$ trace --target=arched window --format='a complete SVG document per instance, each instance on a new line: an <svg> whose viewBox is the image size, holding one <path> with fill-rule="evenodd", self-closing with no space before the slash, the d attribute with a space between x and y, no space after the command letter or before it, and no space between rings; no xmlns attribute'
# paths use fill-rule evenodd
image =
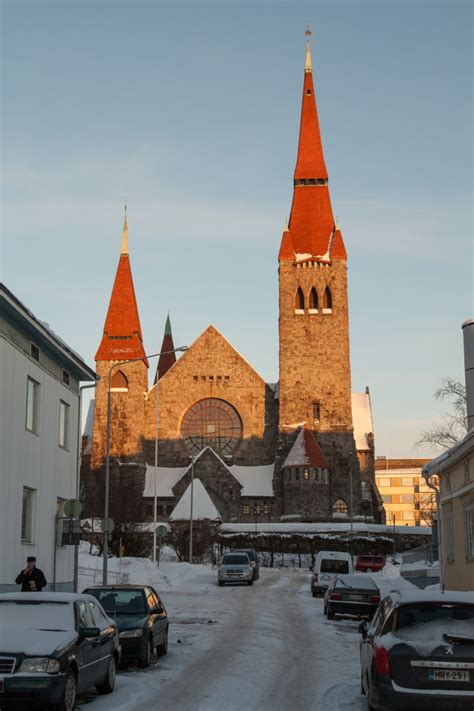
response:
<svg viewBox="0 0 474 711"><path fill-rule="evenodd" d="M128 380L124 374L121 370L117 370L113 375L111 381L111 391L118 392L128 392Z"/></svg>
<svg viewBox="0 0 474 711"><path fill-rule="evenodd" d="M312 313L317 313L318 311L318 296L315 287L312 287L309 298L309 312Z"/></svg>
<svg viewBox="0 0 474 711"><path fill-rule="evenodd" d="M302 287L299 287L296 293L295 298L295 312L304 313L305 303L304 294L301 288Z"/></svg>
<svg viewBox="0 0 474 711"><path fill-rule="evenodd" d="M332 513L337 516L344 517L348 516L348 507L346 503L343 499L337 499L334 503L332 509Z"/></svg>
<svg viewBox="0 0 474 711"><path fill-rule="evenodd" d="M331 313L333 308L332 301L332 295L330 290L329 287L326 287L324 292L323 299L323 313Z"/></svg>
<svg viewBox="0 0 474 711"><path fill-rule="evenodd" d="M197 402L188 409L183 418L181 429L183 439L191 454L197 454L208 445L221 455L231 455L241 438L243 431L242 422L238 413L232 405L225 401L217 398L207 398Z"/></svg>

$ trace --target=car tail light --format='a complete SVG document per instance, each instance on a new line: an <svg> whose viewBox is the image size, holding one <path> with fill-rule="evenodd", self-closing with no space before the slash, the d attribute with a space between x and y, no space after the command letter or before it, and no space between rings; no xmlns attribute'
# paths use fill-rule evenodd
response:
<svg viewBox="0 0 474 711"><path fill-rule="evenodd" d="M390 666L390 662L388 652L385 647L376 645L374 649L374 660L375 672L380 675L386 677L390 677L391 673Z"/></svg>
<svg viewBox="0 0 474 711"><path fill-rule="evenodd" d="M313 579L316 583L318 580L318 575L316 572L313 576Z"/></svg>
<svg viewBox="0 0 474 711"><path fill-rule="evenodd" d="M342 595L334 592L330 594L330 599L333 600L340 600L342 599Z"/></svg>
<svg viewBox="0 0 474 711"><path fill-rule="evenodd" d="M381 599L379 595L372 595L370 598L370 603L375 604L379 604Z"/></svg>

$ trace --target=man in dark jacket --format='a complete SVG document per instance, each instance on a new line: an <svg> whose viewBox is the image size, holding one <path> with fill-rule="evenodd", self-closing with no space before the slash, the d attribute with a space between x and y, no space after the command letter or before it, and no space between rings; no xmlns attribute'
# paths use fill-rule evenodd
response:
<svg viewBox="0 0 474 711"><path fill-rule="evenodd" d="M41 592L42 588L46 586L47 582L43 573L40 569L36 567L36 557L31 556L27 558L27 565L24 570L22 570L15 580L16 584L21 584L21 592Z"/></svg>

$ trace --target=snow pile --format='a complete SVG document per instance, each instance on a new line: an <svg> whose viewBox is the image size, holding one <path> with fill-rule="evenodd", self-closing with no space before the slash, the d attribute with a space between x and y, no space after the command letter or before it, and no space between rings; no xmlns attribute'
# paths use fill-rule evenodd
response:
<svg viewBox="0 0 474 711"><path fill-rule="evenodd" d="M128 575L128 583L133 584L152 585L158 592L183 587L189 590L201 591L206 590L211 580L213 581L213 571L209 566L166 560L162 560L158 566L152 560L145 558L123 557L122 559L113 557L108 559L108 570L111 574L110 584L114 583L119 573ZM79 555L79 590L95 585L101 584L102 557L91 555L82 549ZM171 557L171 549L165 546L165 558Z"/></svg>

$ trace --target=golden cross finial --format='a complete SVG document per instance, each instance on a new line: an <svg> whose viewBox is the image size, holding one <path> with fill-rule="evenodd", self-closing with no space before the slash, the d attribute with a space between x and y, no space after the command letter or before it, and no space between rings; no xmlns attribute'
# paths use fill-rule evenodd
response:
<svg viewBox="0 0 474 711"><path fill-rule="evenodd" d="M312 33L310 28L310 24L308 22L306 26L305 35L307 36L308 40Z"/></svg>
<svg viewBox="0 0 474 711"><path fill-rule="evenodd" d="M124 208L124 219L126 222L127 218L127 203L125 203Z"/></svg>

